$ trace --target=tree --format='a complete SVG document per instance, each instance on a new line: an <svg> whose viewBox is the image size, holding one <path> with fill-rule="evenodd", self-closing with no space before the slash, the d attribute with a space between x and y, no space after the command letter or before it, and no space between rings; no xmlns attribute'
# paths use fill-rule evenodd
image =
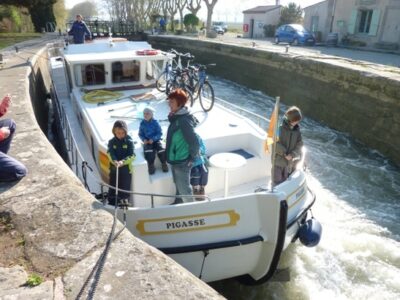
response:
<svg viewBox="0 0 400 300"><path fill-rule="evenodd" d="M302 17L303 9L302 9L299 4L298 6L294 3L290 3L286 6L282 7L279 25L295 23L302 23L303 19Z"/></svg>
<svg viewBox="0 0 400 300"><path fill-rule="evenodd" d="M173 32L175 29L174 18L178 8L177 7L177 0L165 0L166 6L168 12L170 17L171 29Z"/></svg>
<svg viewBox="0 0 400 300"><path fill-rule="evenodd" d="M199 19L196 15L192 14L186 14L184 17L184 22L183 20L185 27L186 25L187 31L190 31L189 28L194 29L194 27L198 25L200 20Z"/></svg>
<svg viewBox="0 0 400 300"><path fill-rule="evenodd" d="M58 24L59 29L64 29L65 23L67 19L68 13L65 7L65 5L64 0L58 0L53 6L54 13L57 25Z"/></svg>
<svg viewBox="0 0 400 300"><path fill-rule="evenodd" d="M187 0L176 0L176 5L179 12L180 18L180 29L183 30L183 21L184 23L183 16L183 11L185 8L187 4Z"/></svg>
<svg viewBox="0 0 400 300"><path fill-rule="evenodd" d="M76 15L79 14L83 16L85 18L94 17L92 16L97 16L97 9L96 4L90 1L87 1L74 5L69 12L69 19L71 20L75 20Z"/></svg>
<svg viewBox="0 0 400 300"><path fill-rule="evenodd" d="M15 32L21 32L22 20L20 12L17 7L9 5L3 5L5 6L0 6L0 30L10 31ZM1 20L2 22L4 18L4 24L1 24Z"/></svg>
<svg viewBox="0 0 400 300"><path fill-rule="evenodd" d="M188 0L188 4L187 8L192 14L196 16L198 12L201 8L201 0Z"/></svg>
<svg viewBox="0 0 400 300"><path fill-rule="evenodd" d="M53 4L58 0L2 0L1 4L8 5L21 6L27 8L30 14L32 22L36 31L41 33L42 28L46 28L46 22L55 22L55 18L53 8Z"/></svg>
<svg viewBox="0 0 400 300"><path fill-rule="evenodd" d="M204 0L205 3L207 7L207 22L206 29L208 33L211 29L212 18L213 10L218 0Z"/></svg>

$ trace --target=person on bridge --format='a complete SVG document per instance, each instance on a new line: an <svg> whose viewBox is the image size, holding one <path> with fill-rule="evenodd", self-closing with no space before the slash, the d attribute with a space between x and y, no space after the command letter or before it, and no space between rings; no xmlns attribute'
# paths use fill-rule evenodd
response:
<svg viewBox="0 0 400 300"><path fill-rule="evenodd" d="M198 122L196 118L191 114L186 106L188 99L187 93L181 89L177 89L168 95L168 102L170 109L168 117L170 124L168 128L166 144L167 161L171 165L173 180L176 187L176 195L194 195L190 183L190 173L193 163L198 158L200 146L194 129ZM174 204L193 201L193 197L176 197Z"/></svg>
<svg viewBox="0 0 400 300"><path fill-rule="evenodd" d="M85 36L86 34L90 40L91 36L91 33L84 21L82 16L78 14L76 17L76 21L73 24L71 28L68 32L69 35L73 35L73 40L75 44L83 44L85 40Z"/></svg>
<svg viewBox="0 0 400 300"><path fill-rule="evenodd" d="M0 182L5 182L18 180L22 178L27 174L27 170L25 166L21 163L13 158L7 155L10 148L11 142L15 132L16 127L16 123L11 119L4 119L0 121ZM11 102L11 98L10 95L6 95L3 99L0 104L0 117L5 115Z"/></svg>
<svg viewBox="0 0 400 300"><path fill-rule="evenodd" d="M301 157L301 151L303 144L299 124L302 118L301 110L295 106L291 106L285 113L282 123L279 128L279 139L276 145L275 160L273 175L273 184L278 185L286 180L295 168L295 164Z"/></svg>
<svg viewBox="0 0 400 300"><path fill-rule="evenodd" d="M143 143L144 155L146 160L148 164L148 171L150 175L155 174L155 168L154 164L156 155L157 154L162 164L162 168L163 172L168 172L169 168L166 162L166 157L165 150L161 143L162 131L161 127L158 121L153 118L154 109L150 107L146 107L143 112L144 118L141 122L139 129L139 136Z"/></svg>

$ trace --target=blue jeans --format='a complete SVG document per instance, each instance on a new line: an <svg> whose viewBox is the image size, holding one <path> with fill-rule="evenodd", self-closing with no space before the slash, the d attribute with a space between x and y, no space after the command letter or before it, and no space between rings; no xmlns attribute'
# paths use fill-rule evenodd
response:
<svg viewBox="0 0 400 300"><path fill-rule="evenodd" d="M187 162L185 162L181 164L170 165L172 166L172 172L173 178L176 188L176 195L193 195L192 186L191 188L190 181L190 173L191 167L189 167ZM193 202L193 198L191 197L184 197L180 198L178 198L174 201L177 203L186 202Z"/></svg>
<svg viewBox="0 0 400 300"><path fill-rule="evenodd" d="M15 122L11 119L0 120L0 127L8 127L10 130L10 135L5 139L0 142L0 182L2 182L18 180L25 176L27 172L26 168L23 164L11 157L7 155L10 148L11 143L16 127Z"/></svg>

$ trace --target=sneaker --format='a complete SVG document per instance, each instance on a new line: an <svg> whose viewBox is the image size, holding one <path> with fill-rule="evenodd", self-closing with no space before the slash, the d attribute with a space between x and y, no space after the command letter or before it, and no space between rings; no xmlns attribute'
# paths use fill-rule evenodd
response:
<svg viewBox="0 0 400 300"><path fill-rule="evenodd" d="M164 172L168 172L169 170L167 163L163 163L162 166L162 171Z"/></svg>
<svg viewBox="0 0 400 300"><path fill-rule="evenodd" d="M149 164L148 167L148 171L150 175L154 174L155 172L155 168L154 164Z"/></svg>

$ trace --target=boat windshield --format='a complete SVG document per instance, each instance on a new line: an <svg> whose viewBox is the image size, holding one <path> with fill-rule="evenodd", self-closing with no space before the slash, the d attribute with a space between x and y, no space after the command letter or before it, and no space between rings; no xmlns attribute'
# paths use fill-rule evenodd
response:
<svg viewBox="0 0 400 300"><path fill-rule="evenodd" d="M153 80L157 78L162 71L164 66L164 60L148 60L146 63L146 79L149 80Z"/></svg>
<svg viewBox="0 0 400 300"><path fill-rule="evenodd" d="M76 75L75 77L77 86L90 85L98 85L105 84L105 68L104 64L82 64L78 65L74 65L74 72Z"/></svg>
<svg viewBox="0 0 400 300"><path fill-rule="evenodd" d="M136 82L140 80L140 62L136 60L132 60L134 61L122 61L113 62L112 65L112 82L114 83L129 82Z"/></svg>

